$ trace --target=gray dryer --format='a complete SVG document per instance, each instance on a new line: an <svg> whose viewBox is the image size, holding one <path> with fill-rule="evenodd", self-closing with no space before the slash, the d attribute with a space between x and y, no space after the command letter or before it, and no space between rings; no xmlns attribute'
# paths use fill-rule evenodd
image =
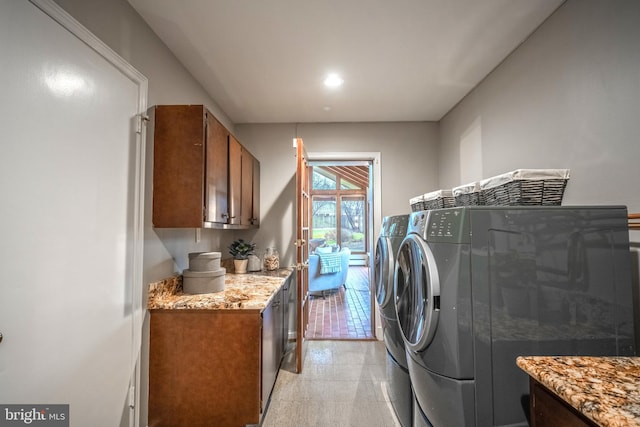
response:
<svg viewBox="0 0 640 427"><path fill-rule="evenodd" d="M416 407L414 424L429 423L439 427L527 426L529 399L528 376L515 365L518 355L569 355L634 356L636 351L627 212L626 207L465 207L411 213L407 236L400 247L395 269L394 293L399 325L402 331Z"/></svg>

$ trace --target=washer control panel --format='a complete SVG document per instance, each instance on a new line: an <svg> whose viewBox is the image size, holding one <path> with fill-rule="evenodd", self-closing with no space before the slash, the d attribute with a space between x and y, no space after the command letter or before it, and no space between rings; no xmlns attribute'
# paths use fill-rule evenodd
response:
<svg viewBox="0 0 640 427"><path fill-rule="evenodd" d="M408 220L409 215L401 215L397 216L393 216L388 218L389 224L389 230L388 235L391 237L402 237L406 236L407 230Z"/></svg>
<svg viewBox="0 0 640 427"><path fill-rule="evenodd" d="M449 209L439 209L430 211L426 237L428 241L436 242L457 243L461 243L468 240L468 227L465 226L467 221L468 211L462 208L453 208ZM465 236L466 229L466 238Z"/></svg>

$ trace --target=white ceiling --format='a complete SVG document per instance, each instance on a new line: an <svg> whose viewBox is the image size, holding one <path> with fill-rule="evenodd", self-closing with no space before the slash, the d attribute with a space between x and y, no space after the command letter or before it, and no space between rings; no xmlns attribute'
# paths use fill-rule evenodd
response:
<svg viewBox="0 0 640 427"><path fill-rule="evenodd" d="M211 0L128 0L234 123L274 123L388 121L438 121L546 19L565 0ZM330 89L323 86L323 79L330 72L340 73L346 83L339 89Z"/></svg>

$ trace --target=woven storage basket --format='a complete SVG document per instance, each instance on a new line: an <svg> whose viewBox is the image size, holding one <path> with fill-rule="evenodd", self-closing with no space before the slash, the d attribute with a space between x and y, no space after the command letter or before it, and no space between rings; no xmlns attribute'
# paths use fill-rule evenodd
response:
<svg viewBox="0 0 640 427"><path fill-rule="evenodd" d="M543 205L561 205L564 192L569 176L569 169L519 169L481 181L480 185L485 199L485 204L489 206Z"/></svg>
<svg viewBox="0 0 640 427"><path fill-rule="evenodd" d="M423 200L424 210L429 210L434 209L454 207L455 205L455 200L451 190L438 190L433 192L427 193L423 195Z"/></svg>
<svg viewBox="0 0 640 427"><path fill-rule="evenodd" d="M410 199L410 205L412 212L415 212L420 211L425 209L424 206L424 202L422 194L421 196L417 196Z"/></svg>
<svg viewBox="0 0 640 427"><path fill-rule="evenodd" d="M485 204L485 199L480 187L480 182L475 182L473 183L467 184L453 188L452 193L454 197L456 206L476 206Z"/></svg>

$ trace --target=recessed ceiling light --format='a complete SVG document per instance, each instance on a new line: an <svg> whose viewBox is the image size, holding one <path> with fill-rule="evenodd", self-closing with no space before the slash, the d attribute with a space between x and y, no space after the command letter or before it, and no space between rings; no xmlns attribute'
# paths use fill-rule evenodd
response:
<svg viewBox="0 0 640 427"><path fill-rule="evenodd" d="M332 73L327 76L324 81L325 86L330 87L337 87L341 86L344 82L344 80L338 75L334 73Z"/></svg>

